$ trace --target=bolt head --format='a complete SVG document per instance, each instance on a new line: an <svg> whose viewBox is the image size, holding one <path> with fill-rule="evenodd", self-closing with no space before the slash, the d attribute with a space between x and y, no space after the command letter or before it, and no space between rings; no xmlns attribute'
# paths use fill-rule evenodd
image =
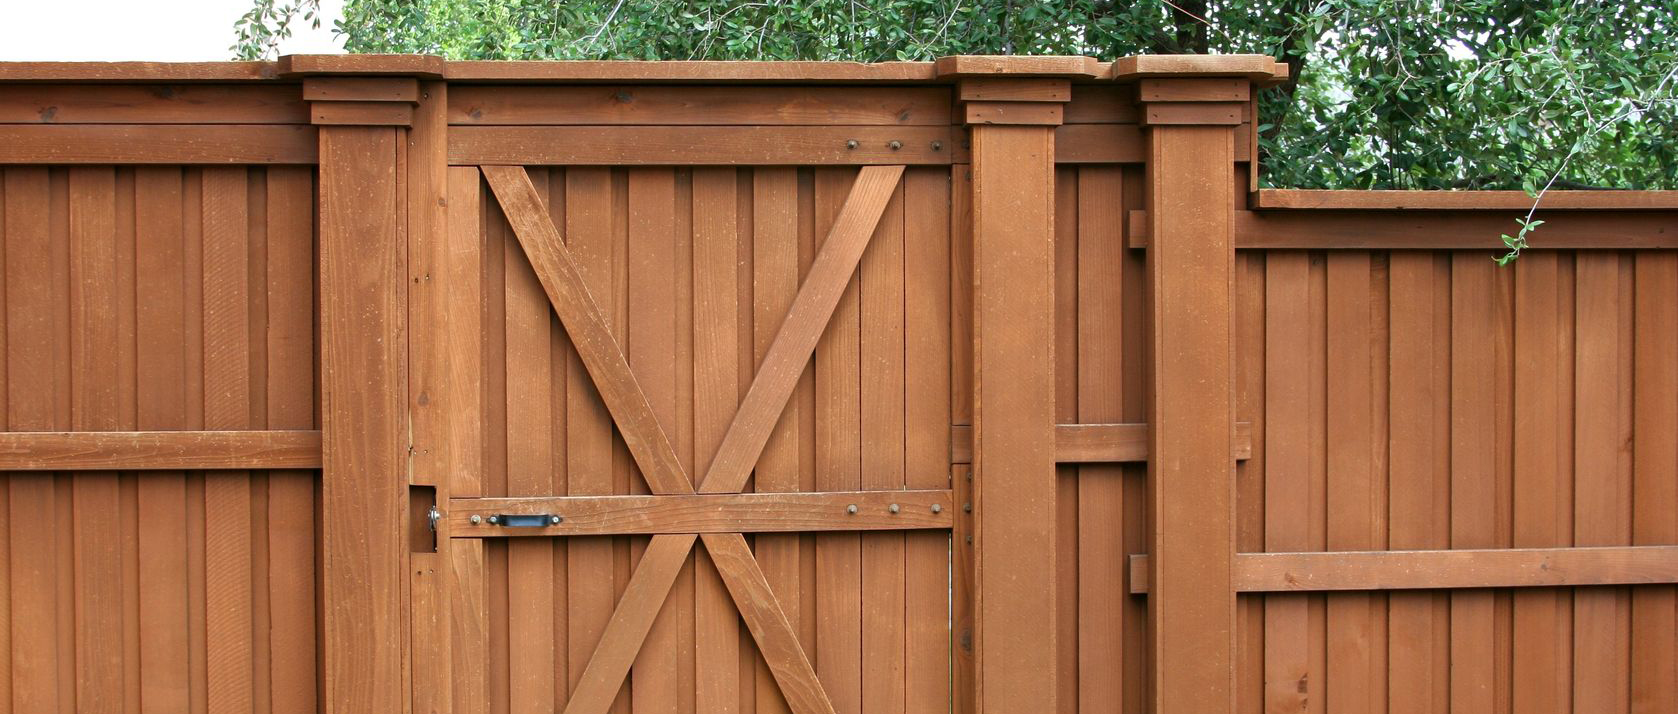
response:
<svg viewBox="0 0 1678 714"><path fill-rule="evenodd" d="M556 525L560 524L562 521L562 517L557 515L552 515L549 520L551 524Z"/></svg>
<svg viewBox="0 0 1678 714"><path fill-rule="evenodd" d="M899 504L894 503L890 504L888 508L889 512L895 514L900 512L900 508Z"/></svg>
<svg viewBox="0 0 1678 714"><path fill-rule="evenodd" d="M893 150L898 150L902 148L902 142L897 140L893 140L888 143L888 147Z"/></svg>
<svg viewBox="0 0 1678 714"><path fill-rule="evenodd" d="M475 514L470 516L469 520L472 524L476 525L482 523L482 516Z"/></svg>
<svg viewBox="0 0 1678 714"><path fill-rule="evenodd" d="M931 507L931 512L935 514L941 513L943 509L941 504L933 504Z"/></svg>
<svg viewBox="0 0 1678 714"><path fill-rule="evenodd" d="M859 147L859 143L856 139L851 139L846 141L846 148L850 150L854 150Z"/></svg>
<svg viewBox="0 0 1678 714"><path fill-rule="evenodd" d="M491 524L498 524L500 520L498 516L493 515L488 518L488 522Z"/></svg>
<svg viewBox="0 0 1678 714"><path fill-rule="evenodd" d="M846 509L847 514L853 515L859 512L858 506L854 504L849 504Z"/></svg>

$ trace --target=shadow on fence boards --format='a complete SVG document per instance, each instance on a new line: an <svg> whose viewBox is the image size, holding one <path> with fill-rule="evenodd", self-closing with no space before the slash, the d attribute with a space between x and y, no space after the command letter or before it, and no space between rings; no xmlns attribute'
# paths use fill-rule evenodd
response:
<svg viewBox="0 0 1678 714"><path fill-rule="evenodd" d="M1553 192L1535 248L1508 269L1490 259L1529 201L1523 194L1256 190L1254 94L1286 72L1268 57L949 57L933 63L449 62L423 56L291 56L269 64L0 64L0 472L0 712L316 712L872 714L1458 712L1671 714L1678 701L1678 193Z"/></svg>

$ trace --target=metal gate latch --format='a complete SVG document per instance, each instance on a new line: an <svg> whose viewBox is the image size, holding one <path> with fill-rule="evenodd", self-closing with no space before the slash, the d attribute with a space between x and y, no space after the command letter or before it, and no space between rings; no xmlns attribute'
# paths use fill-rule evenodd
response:
<svg viewBox="0 0 1678 714"><path fill-rule="evenodd" d="M564 519L556 514L498 514L492 516L488 519L491 524L496 524L506 527L532 527L537 528L560 524Z"/></svg>

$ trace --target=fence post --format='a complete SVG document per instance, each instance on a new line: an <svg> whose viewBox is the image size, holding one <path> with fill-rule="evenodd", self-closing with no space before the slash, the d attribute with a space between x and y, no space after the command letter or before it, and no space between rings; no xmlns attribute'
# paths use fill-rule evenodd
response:
<svg viewBox="0 0 1678 714"><path fill-rule="evenodd" d="M1150 456L1147 476L1151 519L1148 604L1154 711L1162 714L1231 712L1234 706L1235 600L1231 579L1234 550L1234 372L1232 306L1234 271L1233 219L1236 142L1249 139L1238 135L1252 80L1232 69L1256 62L1267 74L1274 66L1268 57L1135 57L1115 64L1115 79L1136 82L1147 144L1147 275L1151 332Z"/></svg>
<svg viewBox="0 0 1678 714"><path fill-rule="evenodd" d="M973 463L975 543L974 630L976 707L981 714L1056 710L1055 556L1054 363L1049 354L1054 342L1054 132L1070 94L1069 80L1041 77L1042 66L1012 59L963 57L940 60L940 69L956 73L963 120L970 127L973 247Z"/></svg>
<svg viewBox="0 0 1678 714"><path fill-rule="evenodd" d="M407 283L406 140L419 94L417 77L437 59L430 57L389 57L338 65L339 58L299 56L282 58L281 73L304 77L304 98L311 103L311 119L319 128L319 240L321 420L323 429L322 518L322 597L325 706L328 713L404 712L408 704L407 625L408 545ZM337 66L363 76L342 76Z"/></svg>

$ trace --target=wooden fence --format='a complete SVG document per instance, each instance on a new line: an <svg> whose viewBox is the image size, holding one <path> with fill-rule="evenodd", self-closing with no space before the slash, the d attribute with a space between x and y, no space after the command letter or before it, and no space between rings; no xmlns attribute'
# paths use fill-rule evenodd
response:
<svg viewBox="0 0 1678 714"><path fill-rule="evenodd" d="M1508 269L1489 260L1529 199L1518 194L1254 190L1254 93L1284 72L1269 57L947 58L934 63L480 63L411 56L289 57L273 64L0 64L0 472L0 712L311 712L879 714L1065 712L1675 712L1678 695L1678 193L1551 193L1536 248Z"/></svg>

